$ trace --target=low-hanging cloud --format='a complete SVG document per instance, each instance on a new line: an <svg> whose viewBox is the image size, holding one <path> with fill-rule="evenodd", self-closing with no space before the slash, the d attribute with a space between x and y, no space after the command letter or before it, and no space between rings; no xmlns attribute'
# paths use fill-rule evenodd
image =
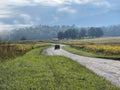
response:
<svg viewBox="0 0 120 90"><path fill-rule="evenodd" d="M7 38L7 40L10 40L10 37L13 33L14 35L14 29L16 29L28 27L33 26L31 25L27 24L29 25L20 24L16 24L12 25L13 24L8 24L0 23L0 40L3 40Z"/></svg>
<svg viewBox="0 0 120 90"><path fill-rule="evenodd" d="M24 27L22 28L26 27L33 26L29 24L8 24L0 23L0 28L1 26L0 31L0 32L5 30L11 30L15 28L17 28ZM10 29L8 29L8 28L9 28Z"/></svg>

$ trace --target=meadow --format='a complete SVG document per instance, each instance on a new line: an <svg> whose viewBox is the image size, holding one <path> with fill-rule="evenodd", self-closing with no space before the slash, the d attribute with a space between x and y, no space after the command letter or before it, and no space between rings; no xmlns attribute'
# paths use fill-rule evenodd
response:
<svg viewBox="0 0 120 90"><path fill-rule="evenodd" d="M62 43L69 45L69 46L64 47L64 49L77 54L86 56L95 57L105 58L112 59L120 60L120 37L117 38L113 37L115 38L103 38L91 39L75 40L69 40L59 41Z"/></svg>
<svg viewBox="0 0 120 90"><path fill-rule="evenodd" d="M31 50L23 55L7 61L5 62L0 62L0 90L120 90L120 88L119 88L107 81L103 78L98 76L94 73L87 69L83 66L72 60L64 57L58 56L46 56L41 54L41 51L47 47L42 47L40 48L36 48L32 50Z"/></svg>

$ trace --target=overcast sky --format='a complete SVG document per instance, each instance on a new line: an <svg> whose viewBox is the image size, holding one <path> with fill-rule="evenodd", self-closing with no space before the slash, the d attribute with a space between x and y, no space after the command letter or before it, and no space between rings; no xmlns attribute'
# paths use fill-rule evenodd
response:
<svg viewBox="0 0 120 90"><path fill-rule="evenodd" d="M0 31L5 30L9 30L15 28L27 27L31 26L35 26L40 24L55 25L69 25L76 24L76 25L81 27L92 26L101 26L116 25L120 24L120 0L0 0Z"/></svg>

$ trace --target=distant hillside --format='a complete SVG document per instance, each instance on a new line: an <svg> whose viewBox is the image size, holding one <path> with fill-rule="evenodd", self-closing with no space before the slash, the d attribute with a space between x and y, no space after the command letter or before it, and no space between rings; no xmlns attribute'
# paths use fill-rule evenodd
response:
<svg viewBox="0 0 120 90"><path fill-rule="evenodd" d="M57 25L53 26L44 25L40 25L37 27L32 27L16 30L12 30L11 33L6 34L6 36L2 36L4 35L0 34L0 40L13 40L11 41L15 40L14 41L22 39L24 36L24 39L33 40L41 40L50 39L57 38L58 31L59 33L60 31L64 32L68 29L73 28L78 28L76 29L81 30L81 28L79 27L74 26L76 25L68 26L63 25L61 26ZM120 25L112 25L114 26L103 27L99 27L102 28L103 32L104 32L104 36L108 36L106 37L111 36L109 37L114 36L120 36ZM88 30L90 27L85 27L84 29Z"/></svg>

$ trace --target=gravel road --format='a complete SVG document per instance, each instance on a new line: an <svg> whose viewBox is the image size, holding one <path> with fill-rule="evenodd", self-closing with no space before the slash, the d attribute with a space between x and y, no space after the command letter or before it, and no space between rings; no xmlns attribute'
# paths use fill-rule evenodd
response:
<svg viewBox="0 0 120 90"><path fill-rule="evenodd" d="M81 56L74 54L73 54L62 49L58 50L55 50L54 47L49 48L44 50L43 51L42 53L46 55L52 55L52 56L54 55L58 55L67 57L73 60L78 62L79 63L83 65L97 74L105 78L111 82L112 83L119 87L120 87L120 61L110 60L107 59L93 58Z"/></svg>

